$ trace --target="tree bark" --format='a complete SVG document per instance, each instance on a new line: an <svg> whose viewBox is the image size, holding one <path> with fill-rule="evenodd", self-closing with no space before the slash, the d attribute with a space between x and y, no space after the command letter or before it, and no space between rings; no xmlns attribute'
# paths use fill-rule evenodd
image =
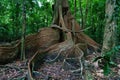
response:
<svg viewBox="0 0 120 80"><path fill-rule="evenodd" d="M116 1L118 0L106 0L106 12L105 10L106 14L106 21L104 35L103 42L102 53L105 53L109 51L115 46L116 46L117 40L117 33L116 35L117 30L116 32L117 26L117 21L114 17L113 15L115 14Z"/></svg>

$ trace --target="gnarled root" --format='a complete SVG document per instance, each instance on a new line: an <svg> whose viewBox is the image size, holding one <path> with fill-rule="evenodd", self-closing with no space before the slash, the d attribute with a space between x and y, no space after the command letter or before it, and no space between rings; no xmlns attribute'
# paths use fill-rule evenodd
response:
<svg viewBox="0 0 120 80"><path fill-rule="evenodd" d="M28 73L29 77L27 77L31 80L33 80L32 71L34 70L34 66L36 66L36 63L41 60L42 60L43 57L44 59L45 54L49 54L48 55L52 53L54 54L55 53L62 54L63 53L67 53L65 52L70 51L68 50L72 48L74 44L72 40L72 37L70 32L69 32L67 33L66 34L67 38L64 42L58 43L54 45L53 45L46 49L42 51L41 50L37 51L33 57L29 60L28 65Z"/></svg>

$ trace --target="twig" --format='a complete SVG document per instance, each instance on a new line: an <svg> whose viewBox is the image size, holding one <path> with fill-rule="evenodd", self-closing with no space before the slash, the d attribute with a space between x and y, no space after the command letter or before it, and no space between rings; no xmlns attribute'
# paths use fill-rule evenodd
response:
<svg viewBox="0 0 120 80"><path fill-rule="evenodd" d="M75 67L71 65L71 64L66 61L66 59L64 59L64 63L66 63L70 66L74 68L75 68Z"/></svg>
<svg viewBox="0 0 120 80"><path fill-rule="evenodd" d="M23 71L19 68L15 66L11 66L5 65L0 65L0 67L5 68L10 68L18 70L22 72Z"/></svg>

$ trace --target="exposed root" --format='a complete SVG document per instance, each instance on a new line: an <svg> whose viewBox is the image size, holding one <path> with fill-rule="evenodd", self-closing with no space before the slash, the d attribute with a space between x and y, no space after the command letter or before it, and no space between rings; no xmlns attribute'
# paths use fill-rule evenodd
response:
<svg viewBox="0 0 120 80"><path fill-rule="evenodd" d="M67 29L65 27L65 29L57 25L54 24L49 27L56 28L57 28L65 32L72 32L73 34L73 30ZM74 31L75 33L79 33L89 29L92 27L89 27L78 31Z"/></svg>
<svg viewBox="0 0 120 80"><path fill-rule="evenodd" d="M66 54L66 50L67 51L73 47L73 43L71 33L67 33L66 37L67 35L67 40L66 40L63 42L53 45L52 46L48 48L43 51L40 50L36 52L34 56L29 60L28 64L28 68L29 78L32 80L33 78L32 73L34 69L34 67L36 63L36 62L40 61L45 55L46 53L50 54L51 53L58 53L58 56L53 60L52 61L56 60L59 56L60 54L65 52ZM42 56L43 54L44 56Z"/></svg>
<svg viewBox="0 0 120 80"><path fill-rule="evenodd" d="M76 72L80 72L80 74L83 80L84 76L83 78L83 64L82 60L84 53L80 48L79 49L80 44L78 44L74 45L74 46L71 51L72 52L67 53L66 55L67 55L63 62L63 66L65 62L66 63L70 66L73 66L66 61L67 60L72 60L70 59L74 60L78 59L80 64L80 68L72 70L70 70L70 72L75 73ZM69 58L67 57L71 54L74 54L75 55L80 57ZM69 53L70 53L70 54L69 55Z"/></svg>
<svg viewBox="0 0 120 80"><path fill-rule="evenodd" d="M12 44L8 46L3 46L5 45L0 46L0 63L3 63L10 62L10 60L14 59L16 57L19 50L20 44L21 42L20 41L16 41L15 44L12 45Z"/></svg>
<svg viewBox="0 0 120 80"><path fill-rule="evenodd" d="M46 62L51 63L51 62L55 62L57 60L61 53L61 51L59 51L57 55L54 59L50 60L46 60Z"/></svg>
<svg viewBox="0 0 120 80"><path fill-rule="evenodd" d="M62 34L63 32L64 34L63 36L65 37L66 36L65 40L63 42L57 43L53 45L49 45L49 47L44 50L40 51L42 50L37 51L33 57L29 60L28 66L29 78L32 79L33 79L32 72L33 74L34 66L36 66L36 63L41 60L45 55L45 54L49 55L58 53L57 54L57 56L53 59L46 62L53 62L57 60L60 55L62 55L66 58L63 61L63 65L68 58L69 60L68 56L71 55L78 56L80 57L77 57L79 61L81 67L79 69L73 70L72 71L72 72L81 71L81 76L83 76L83 69L82 58L84 54L84 51L82 51L86 49L86 47L83 49L81 49L81 43L80 45L79 41L82 41L87 44L84 45L92 45L94 47L98 46L98 44L86 35L84 34L80 31L77 32L76 29L76 23L77 25L76 21L71 20L73 21L69 23L73 24L69 26L71 27L71 29L67 28L65 24L68 24L64 22L63 16L61 10L62 12L62 8L63 7L59 6L59 11L58 9L59 16L58 25L51 25L52 28L56 28L62 30ZM77 43L75 39L74 41L73 39L77 38L78 38ZM72 28L72 26L74 28L74 32ZM78 28L79 28L78 24L77 27ZM43 54L44 56L42 56ZM65 32L67 33L64 33Z"/></svg>

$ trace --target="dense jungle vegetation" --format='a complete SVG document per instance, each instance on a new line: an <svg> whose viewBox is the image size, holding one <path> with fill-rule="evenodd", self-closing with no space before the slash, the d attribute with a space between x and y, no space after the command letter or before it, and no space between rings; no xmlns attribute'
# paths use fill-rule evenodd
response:
<svg viewBox="0 0 120 80"><path fill-rule="evenodd" d="M73 14L75 9L76 10L75 17L77 21L81 26L84 24L85 24L85 28L90 27L90 29L86 30L85 33L92 37L94 40L101 44L102 44L103 39L103 35L105 24L105 0L76 0L76 8L73 7L75 7L74 2L74 0L69 0L70 6L70 10L71 10ZM12 1L6 0L1 0L0 3L0 34L0 41L2 42L6 42L18 39L19 37L19 40L21 36L22 20L22 1L20 0L10 0ZM26 35L37 32L39 28L46 27L48 27L51 23L53 14L52 9L53 0L27 0L26 3ZM118 12L115 13L116 18L116 19L120 19L119 18L117 15L119 15L119 7L118 10L117 8ZM120 29L118 26L118 36L120 35ZM85 19L85 22L82 22L82 19ZM120 25L120 20L118 20L118 25L119 23ZM82 15L81 13L82 10Z"/></svg>
<svg viewBox="0 0 120 80"><path fill-rule="evenodd" d="M120 80L120 22L120 0L0 0L0 80L58 80Z"/></svg>

